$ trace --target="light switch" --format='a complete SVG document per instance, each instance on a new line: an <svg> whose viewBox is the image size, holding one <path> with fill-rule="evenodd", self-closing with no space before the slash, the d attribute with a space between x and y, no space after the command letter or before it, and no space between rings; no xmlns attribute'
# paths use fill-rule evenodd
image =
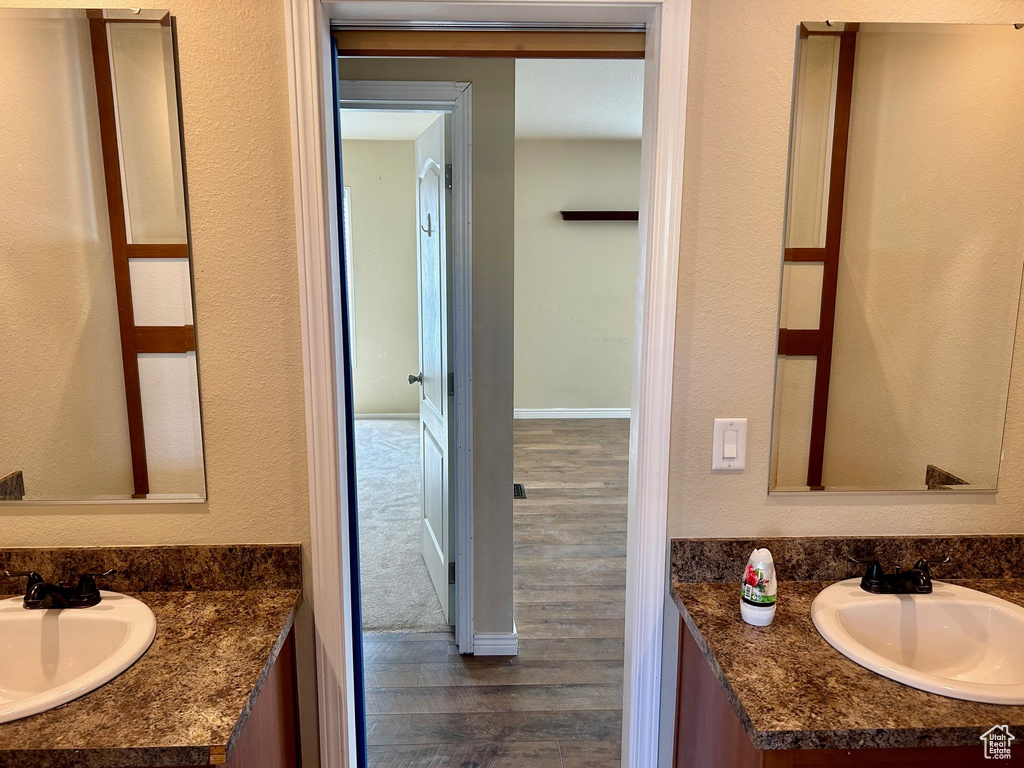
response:
<svg viewBox="0 0 1024 768"><path fill-rule="evenodd" d="M736 459L738 455L737 451L738 431L734 429L725 429L724 436L723 459Z"/></svg>
<svg viewBox="0 0 1024 768"><path fill-rule="evenodd" d="M712 470L741 470L745 468L746 435L747 419L743 418L715 418L714 423Z"/></svg>

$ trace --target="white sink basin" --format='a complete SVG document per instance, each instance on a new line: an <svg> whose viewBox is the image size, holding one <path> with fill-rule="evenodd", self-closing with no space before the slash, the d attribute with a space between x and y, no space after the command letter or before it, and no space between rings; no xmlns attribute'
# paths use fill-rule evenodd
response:
<svg viewBox="0 0 1024 768"><path fill-rule="evenodd" d="M153 613L144 603L125 595L104 591L99 605L82 609L27 610L22 606L22 597L0 600L0 724L57 707L96 689L126 670L146 652L155 637L156 623Z"/></svg>
<svg viewBox="0 0 1024 768"><path fill-rule="evenodd" d="M918 689L954 698L987 703L1013 705L1024 704L1024 608L975 590L934 580L932 595L873 595L860 588L860 579L851 579L828 586L813 600L811 612L816 629L831 646L858 664L881 675Z"/></svg>

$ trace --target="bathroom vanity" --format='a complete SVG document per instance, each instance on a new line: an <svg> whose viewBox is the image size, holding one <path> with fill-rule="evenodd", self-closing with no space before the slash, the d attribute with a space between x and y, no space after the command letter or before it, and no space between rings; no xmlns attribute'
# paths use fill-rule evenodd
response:
<svg viewBox="0 0 1024 768"><path fill-rule="evenodd" d="M811 619L811 603L828 584L861 575L863 567L847 559L873 557L893 564L913 562L923 554L948 553L951 562L933 569L935 580L954 582L1024 607L1024 536L981 536L977 537L879 538L866 539L804 538L755 540L673 540L671 594L680 612L680 624L674 765L678 768L705 768L897 766L986 766L994 763L985 757L982 736L994 727L1005 726L1018 738L1024 740L1024 706L994 705L950 698L909 687L865 669L839 653L820 636ZM743 623L739 614L739 580L746 558L755 546L767 546L774 554L779 576L777 617L772 625L758 628ZM1012 758L994 764L1024 765L1023 740L1010 748Z"/></svg>
<svg viewBox="0 0 1024 768"><path fill-rule="evenodd" d="M238 768L291 768L299 765L293 621L301 598L301 558L299 545L250 545L71 549L0 549L0 571L35 570L56 581L101 565L117 572L102 580L104 589L133 596L151 608L158 626L152 646L135 664L103 686L61 707L0 725L0 765L4 768L102 768L134 766L192 766L224 764ZM14 594L23 583L0 580L0 592ZM46 612L59 621L60 611L52 609ZM103 609L103 602L84 611Z"/></svg>

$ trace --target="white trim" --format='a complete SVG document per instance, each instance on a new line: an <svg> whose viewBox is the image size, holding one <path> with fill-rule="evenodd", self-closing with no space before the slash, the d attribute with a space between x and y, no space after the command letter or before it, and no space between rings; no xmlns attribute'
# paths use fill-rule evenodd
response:
<svg viewBox="0 0 1024 768"><path fill-rule="evenodd" d="M562 22L647 22L640 240L631 434L626 616L626 669L624 677L623 768L654 768L657 764L661 683L660 673L665 581L663 552L667 536L667 489L678 265L680 259L683 156L691 0L466 0L462 2L414 3L393 0L326 2L319 0L285 0L290 75L304 363L306 375L307 432L313 548L312 563L318 654L322 765L331 768L355 761L343 732L336 724L350 719L342 689L351 691L351 677L337 651L339 630L347 627L350 596L344 562L346 551L333 533L342 519L340 464L324 427L336 430L339 412L322 390L327 380L334 384L332 349L323 339L331 337L332 319L326 292L313 290L330 259L330 217L323 139L323 106L331 100L316 95L325 82L322 52L329 25L324 9L334 18L376 18L383 22L431 21Z"/></svg>
<svg viewBox="0 0 1024 768"><path fill-rule="evenodd" d="M667 532L669 463L678 273L681 243L682 188L691 0L663 0L647 26L640 218L641 255L638 272L633 379L627 529L627 566L623 741L623 768L654 768L658 764L661 697L661 669L666 580L664 552Z"/></svg>
<svg viewBox="0 0 1024 768"><path fill-rule="evenodd" d="M629 408L548 408L546 409L514 409L514 419L629 419L631 413Z"/></svg>
<svg viewBox="0 0 1024 768"><path fill-rule="evenodd" d="M473 478L473 372L472 327L473 310L472 293L472 87L468 84L456 98L452 119L452 156L453 172L452 225L454 242L452 335L454 344L455 399L454 408L456 436L455 484L456 533L457 537L456 586L459 615L469 617L464 621L456 621L456 642L462 652L473 653L475 648L475 624Z"/></svg>
<svg viewBox="0 0 1024 768"><path fill-rule="evenodd" d="M454 356L455 394L454 410L455 452L453 464L455 528L456 595L455 632L460 653L474 653L475 642L473 555L473 509L472 264L472 88L469 82L395 81L358 81L342 80L338 91L344 108L370 108L377 110L435 109L452 115L452 213L453 273L451 342Z"/></svg>
<svg viewBox="0 0 1024 768"><path fill-rule="evenodd" d="M356 420L417 420L420 416L415 413L357 413L352 416Z"/></svg>
<svg viewBox="0 0 1024 768"><path fill-rule="evenodd" d="M317 0L285 0L285 11L299 275L299 295L304 376L311 539L311 583L314 599L314 644L316 653L320 765L324 768L356 768L353 661L353 629L350 622L349 533L345 511L347 501L346 444L340 440L339 426L344 423L346 403L336 375L343 357L334 324L341 315L341 293L334 148L336 144L333 115L323 107L333 101L328 18Z"/></svg>
<svg viewBox="0 0 1024 768"><path fill-rule="evenodd" d="M514 624L513 632L509 633L477 633L474 638L475 656L518 656L518 633Z"/></svg>

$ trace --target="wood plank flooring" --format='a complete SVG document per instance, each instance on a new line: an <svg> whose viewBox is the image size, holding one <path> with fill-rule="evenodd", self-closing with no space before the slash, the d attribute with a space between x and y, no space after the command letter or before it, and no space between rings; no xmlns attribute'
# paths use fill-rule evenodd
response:
<svg viewBox="0 0 1024 768"><path fill-rule="evenodd" d="M450 634L369 635L365 636L369 768L619 768L624 640L624 611L628 422L624 420L522 420L515 422L515 480L525 484L528 498L514 501L515 582L514 601L521 655L513 658L460 656Z"/></svg>

